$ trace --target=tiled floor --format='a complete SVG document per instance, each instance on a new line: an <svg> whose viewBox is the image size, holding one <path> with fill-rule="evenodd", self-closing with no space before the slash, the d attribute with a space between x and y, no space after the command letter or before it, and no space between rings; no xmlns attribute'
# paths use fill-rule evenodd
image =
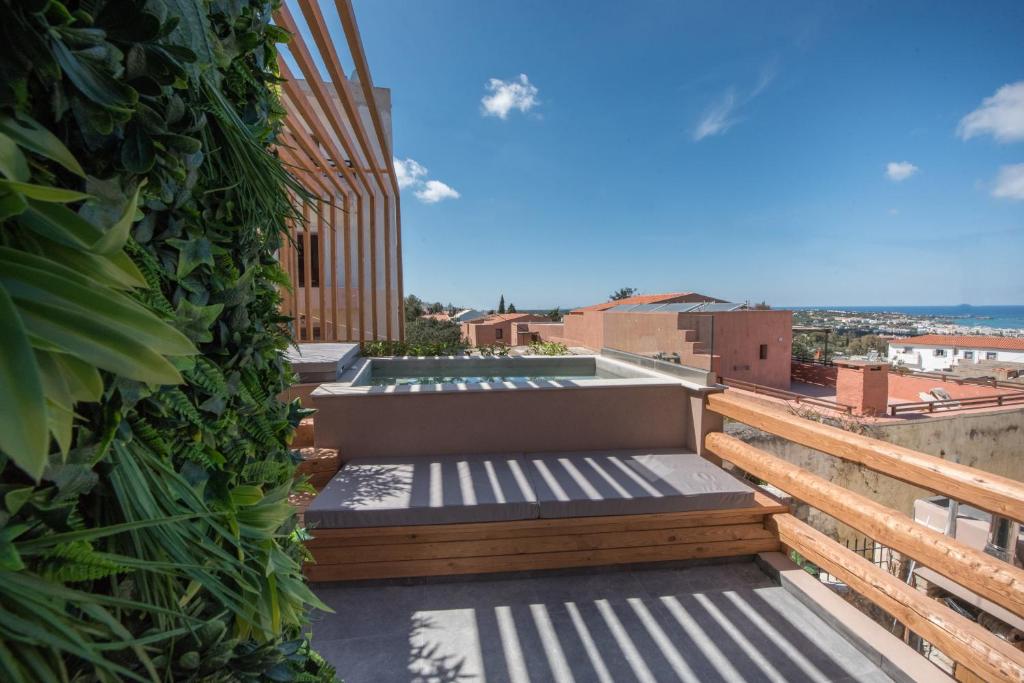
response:
<svg viewBox="0 0 1024 683"><path fill-rule="evenodd" d="M313 626L314 646L334 665L346 683L518 681L617 681L890 681L879 669L785 590L774 585L751 561L670 569L580 571L387 584L318 584L315 592L337 612L321 616Z"/></svg>

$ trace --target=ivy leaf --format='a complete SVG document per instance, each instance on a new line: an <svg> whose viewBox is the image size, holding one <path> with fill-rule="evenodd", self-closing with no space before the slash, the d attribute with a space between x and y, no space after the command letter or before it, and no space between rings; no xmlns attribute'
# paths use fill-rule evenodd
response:
<svg viewBox="0 0 1024 683"><path fill-rule="evenodd" d="M179 279L186 277L200 265L205 264L213 268L214 264L211 242L205 238L195 238L191 239L170 239L166 241L180 251L176 274Z"/></svg>
<svg viewBox="0 0 1024 683"><path fill-rule="evenodd" d="M195 342L212 342L213 336L210 331L223 309L223 304L217 304L206 306L198 306L183 298L179 302L175 312L177 328Z"/></svg>

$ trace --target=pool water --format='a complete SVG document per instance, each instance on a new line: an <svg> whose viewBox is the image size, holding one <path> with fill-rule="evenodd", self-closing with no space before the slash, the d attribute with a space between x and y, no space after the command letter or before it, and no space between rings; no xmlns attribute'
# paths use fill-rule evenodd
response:
<svg viewBox="0 0 1024 683"><path fill-rule="evenodd" d="M428 384L475 384L509 382L550 381L596 379L599 374L573 375L541 375L519 376L396 376L374 373L370 379L370 385L377 386Z"/></svg>

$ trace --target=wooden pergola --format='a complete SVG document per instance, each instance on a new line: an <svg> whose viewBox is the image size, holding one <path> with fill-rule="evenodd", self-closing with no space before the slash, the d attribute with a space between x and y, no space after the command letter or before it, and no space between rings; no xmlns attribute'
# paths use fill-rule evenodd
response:
<svg viewBox="0 0 1024 683"><path fill-rule="evenodd" d="M285 296L284 311L295 318L295 341L356 341L404 339L400 194L389 137L378 97L388 98L387 90L375 89L350 0L334 0L355 74L349 80L317 0L296 0L313 43L313 50L303 38L296 18L284 3L274 14L275 23L293 35L286 48L299 72L295 74L282 53L278 63L284 79L281 96L287 115L277 151L291 173L316 199L313 205L301 201L302 220L289 226L294 242L281 249L281 260L295 287ZM317 64L323 64L328 78L322 76Z"/></svg>

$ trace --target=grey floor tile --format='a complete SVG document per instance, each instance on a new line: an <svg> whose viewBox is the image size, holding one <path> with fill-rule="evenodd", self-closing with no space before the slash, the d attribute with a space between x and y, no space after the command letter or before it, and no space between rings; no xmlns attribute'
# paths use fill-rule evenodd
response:
<svg viewBox="0 0 1024 683"><path fill-rule="evenodd" d="M366 681L430 683L487 681L503 683L659 681L878 681L888 680L879 669L785 590L774 586L753 564L724 564L651 571L564 572L508 578L375 586L330 586L316 592L339 612L324 617L313 628L315 646L336 665L347 683Z"/></svg>

